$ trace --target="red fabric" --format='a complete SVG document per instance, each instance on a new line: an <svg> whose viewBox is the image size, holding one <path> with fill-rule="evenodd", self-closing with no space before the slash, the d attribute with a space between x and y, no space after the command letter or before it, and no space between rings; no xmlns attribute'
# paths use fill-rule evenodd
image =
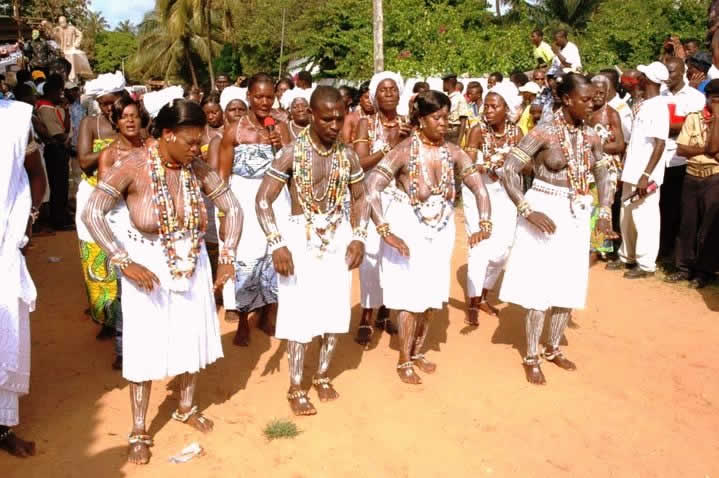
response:
<svg viewBox="0 0 719 478"><path fill-rule="evenodd" d="M670 124L673 125L681 124L685 121L686 117L684 116L678 116L676 113L676 104L670 103L668 105L670 117Z"/></svg>

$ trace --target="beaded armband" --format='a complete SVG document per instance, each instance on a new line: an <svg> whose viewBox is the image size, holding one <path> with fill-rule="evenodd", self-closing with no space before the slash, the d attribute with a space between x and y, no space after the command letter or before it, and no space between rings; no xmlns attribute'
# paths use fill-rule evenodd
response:
<svg viewBox="0 0 719 478"><path fill-rule="evenodd" d="M363 143L368 143L370 142L369 139L365 139L363 138L361 139L357 139L352 142L352 144Z"/></svg>
<svg viewBox="0 0 719 478"><path fill-rule="evenodd" d="M464 179L469 176L477 172L477 169L475 165L471 165L463 169L461 173L461 178Z"/></svg>
<svg viewBox="0 0 719 478"><path fill-rule="evenodd" d="M375 167L375 170L380 174L386 179L390 182L394 177L394 175L390 169L385 166L381 164Z"/></svg>
<svg viewBox="0 0 719 478"><path fill-rule="evenodd" d="M479 228L481 232L485 232L486 233L491 234L493 225L491 220L480 220L480 224Z"/></svg>
<svg viewBox="0 0 719 478"><path fill-rule="evenodd" d="M272 233L265 236L268 244L270 254L283 247L286 247L283 237L278 233Z"/></svg>
<svg viewBox="0 0 719 478"><path fill-rule="evenodd" d="M478 152L479 151L478 148L472 147L465 147L464 150L465 152L470 153Z"/></svg>
<svg viewBox="0 0 719 478"><path fill-rule="evenodd" d="M390 226L388 223L384 223L377 226L376 227L376 231L383 239L391 234Z"/></svg>
<svg viewBox="0 0 719 478"><path fill-rule="evenodd" d="M364 181L364 171L360 169L359 171L351 175L350 174L349 183L351 185Z"/></svg>
<svg viewBox="0 0 719 478"><path fill-rule="evenodd" d="M531 162L531 157L525 152L517 147L513 147L510 152L510 154L512 154L519 160L523 163L526 164Z"/></svg>
<svg viewBox="0 0 719 478"><path fill-rule="evenodd" d="M526 200L522 200L517 206L517 210L520 215L525 218L526 218L533 212L529 204Z"/></svg>
<svg viewBox="0 0 719 478"><path fill-rule="evenodd" d="M392 149L392 147L387 144L381 149L383 156L386 156Z"/></svg>
<svg viewBox="0 0 719 478"><path fill-rule="evenodd" d="M110 265L117 267L122 271L129 266L132 262L127 252L121 252L114 255L109 261Z"/></svg>
<svg viewBox="0 0 719 478"><path fill-rule="evenodd" d="M213 201L225 193L229 190L229 186L223 182L223 183L218 186L217 188L207 195L207 196L209 200Z"/></svg>
<svg viewBox="0 0 719 478"><path fill-rule="evenodd" d="M290 179L290 175L278 170L271 166L270 166L266 172L266 175L274 179L283 183L287 183Z"/></svg>
<svg viewBox="0 0 719 478"><path fill-rule="evenodd" d="M112 186L103 181L101 181L97 184L97 188L115 199L119 199L121 197L121 193L116 189Z"/></svg>
<svg viewBox="0 0 719 478"><path fill-rule="evenodd" d="M353 230L352 240L354 241L358 241L364 244L366 244L366 240L368 236L367 230L364 228L358 227Z"/></svg>
<svg viewBox="0 0 719 478"><path fill-rule="evenodd" d="M611 221L612 217L611 207L603 206L599 208L598 219L605 219L609 221Z"/></svg>

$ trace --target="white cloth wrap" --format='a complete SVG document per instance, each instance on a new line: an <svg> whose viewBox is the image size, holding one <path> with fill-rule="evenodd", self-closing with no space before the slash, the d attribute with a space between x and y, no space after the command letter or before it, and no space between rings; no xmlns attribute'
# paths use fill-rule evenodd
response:
<svg viewBox="0 0 719 478"><path fill-rule="evenodd" d="M3 132L3 139L0 143L0 157L4 158L5 164L0 171L0 265L3 275L3 285L0 289L0 424L7 426L17 425L19 420L18 397L29 392L30 360L29 312L35 310L36 290L20 249L28 243L25 233L32 204L29 180L24 168L25 154L31 128L32 106L19 102L0 100L0 122Z"/></svg>
<svg viewBox="0 0 719 478"><path fill-rule="evenodd" d="M242 88L232 85L224 89L220 96L220 105L222 110L225 111L230 103L235 100L240 100L247 105L248 100L247 97L247 88Z"/></svg>
<svg viewBox="0 0 719 478"><path fill-rule="evenodd" d="M219 326L213 292L212 274L208 256L203 242L194 273L187 282L186 287L176 287L175 281L171 278L163 248L157 236L145 235L129 228L123 242L131 259L147 268L157 276L160 282L149 292L140 289L131 281L122 276L121 300L123 315L123 377L132 382L159 380L184 373L195 373L223 356ZM183 257L189 248L190 241L188 236L176 242L179 257Z"/></svg>
<svg viewBox="0 0 719 478"><path fill-rule="evenodd" d="M82 218L83 213L91 195L94 189L86 180L80 181L76 195L76 203L75 222L77 235L80 240L86 242L94 242L94 240L90 234Z"/></svg>
<svg viewBox="0 0 719 478"><path fill-rule="evenodd" d="M324 252L320 258L315 250L308 247L305 226L306 222L304 216L291 216L281 230L292 256L294 265L294 275L288 277L278 276L278 312L275 337L279 339L285 339L302 343L309 343L314 337L325 334L340 334L349 332L351 313L350 299L352 274L348 269L345 258L347 248L352 239L352 230L348 221L342 221L335 232L332 251Z"/></svg>
<svg viewBox="0 0 719 478"><path fill-rule="evenodd" d="M483 179L490 198L492 213L492 232L490 237L473 247L469 248L467 280L469 297L479 297L484 289L489 290L493 289L506 263L514 238L517 221L517 209L500 181L491 182L485 173ZM467 187L463 185L463 195L465 227L468 237L477 232L479 228L479 215L476 202L473 194Z"/></svg>
<svg viewBox="0 0 719 478"><path fill-rule="evenodd" d="M242 235L236 251L236 273L234 279L226 283L223 289L223 303L226 310L249 311L277 302L277 281L265 234L261 228L256 214L255 199L262 180L262 176L250 178L232 174L230 180L230 188L243 208L244 219ZM273 205L274 212L278 225L289 215L290 198L288 190L285 186ZM219 219L216 226L219 228ZM222 240L219 245L222 249Z"/></svg>
<svg viewBox="0 0 719 478"><path fill-rule="evenodd" d="M501 301L517 304L526 309L544 311L552 307L581 309L585 306L587 293L589 265L590 220L592 199L590 195L577 197L570 209L569 190L535 179L532 187L525 196L532 210L546 214L556 225L555 234L547 234L542 232L523 217L519 217L514 242L505 270L505 274L499 297ZM549 194L538 189L554 192Z"/></svg>
<svg viewBox="0 0 719 478"><path fill-rule="evenodd" d="M384 304L388 309L403 310L415 313L422 313L429 309L441 309L449 297L451 260L455 239L454 209L447 210L450 216L446 226L429 238L426 227L420 223L408 201L394 200L386 215L387 221L391 226L392 232L405 242L410 252L409 257L404 257L394 248L384 245L381 268L381 281L384 297Z"/></svg>

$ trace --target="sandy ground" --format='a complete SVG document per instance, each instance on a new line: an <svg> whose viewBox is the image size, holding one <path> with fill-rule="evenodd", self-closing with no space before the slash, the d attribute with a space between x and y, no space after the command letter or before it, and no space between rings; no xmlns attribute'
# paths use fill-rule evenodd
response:
<svg viewBox="0 0 719 478"><path fill-rule="evenodd" d="M65 233L37 239L28 261L39 291L38 307L32 318L32 393L21 402L22 423L17 433L37 441L39 456L22 461L0 454L0 475L4 477L202 477L449 476L696 477L719 476L719 367L717 359L719 292L715 289L700 292L652 280L628 281L598 265L592 268L588 309L574 313L578 328L567 329L565 351L580 367L574 374L545 364L548 387L534 387L526 384L520 360L524 346L523 312L517 307L503 305L500 319L484 317L480 329L464 334L463 313L466 242L460 233L453 261L452 298L447 308L436 315L428 342L440 369L417 388L402 384L395 375L397 341L383 334L369 351L363 351L349 335L342 338L331 371L341 398L332 404L315 403L320 413L316 417L295 419L302 432L296 439L267 442L261 431L270 419L291 417L285 398L288 380L284 345L254 329L251 348L232 347L233 325L222 323L225 358L209 368L200 379L199 404L216 423L214 433L205 436L169 419L177 400L174 382L155 382L149 411L150 433L155 436L152 463L144 468L126 464L126 440L130 427L128 387L119 374L111 370L112 344L95 340L97 329L82 313L86 306L75 234ZM195 440L207 449L207 455L182 465L168 464L168 457ZM306 377L310 377L318 354L316 344L308 355ZM59 264L48 263L49 255L63 258ZM354 307L352 334L360 311Z"/></svg>

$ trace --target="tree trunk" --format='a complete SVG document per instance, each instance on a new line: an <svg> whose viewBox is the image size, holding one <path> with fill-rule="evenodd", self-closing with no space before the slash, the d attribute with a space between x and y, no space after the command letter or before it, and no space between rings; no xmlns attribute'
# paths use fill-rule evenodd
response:
<svg viewBox="0 0 719 478"><path fill-rule="evenodd" d="M499 18L501 18L502 14L501 13L501 0L493 0L495 1L496 15Z"/></svg>
<svg viewBox="0 0 719 478"><path fill-rule="evenodd" d="M374 73L384 71L383 35L383 0L373 0L373 14L374 46Z"/></svg>
<svg viewBox="0 0 719 478"><path fill-rule="evenodd" d="M215 83L215 78L213 62L212 46L211 33L211 0L205 0L206 31L207 36L208 52L208 69L210 77L211 91L214 87Z"/></svg>
<svg viewBox="0 0 719 478"><path fill-rule="evenodd" d="M187 63L190 69L193 85L194 86L199 88L199 86L196 73L195 68L190 55L189 42L183 42L184 44L185 55Z"/></svg>
<svg viewBox="0 0 719 478"><path fill-rule="evenodd" d="M13 17L16 22L17 31L18 35L18 40L22 40L22 29L20 13L21 6L22 0L13 0Z"/></svg>

